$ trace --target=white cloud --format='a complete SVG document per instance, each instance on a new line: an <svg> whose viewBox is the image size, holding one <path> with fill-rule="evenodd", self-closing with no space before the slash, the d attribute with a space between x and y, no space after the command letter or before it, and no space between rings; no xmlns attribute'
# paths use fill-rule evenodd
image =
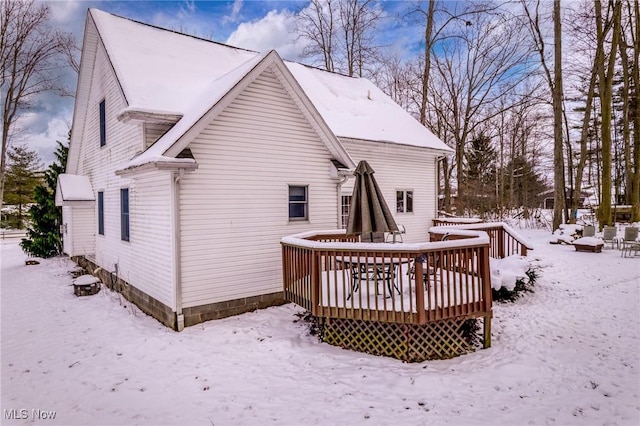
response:
<svg viewBox="0 0 640 426"><path fill-rule="evenodd" d="M57 146L56 141L60 141L66 143L68 140L68 133L70 129L70 122L62 118L54 117L48 119L46 130L35 134L32 129L39 127L38 124L42 119L41 115L37 113L27 113L21 117L17 124L22 131L18 130L12 139L12 145L26 144L28 148L36 151L42 163L45 167L52 163L55 159L54 152Z"/></svg>
<svg viewBox="0 0 640 426"><path fill-rule="evenodd" d="M223 22L231 22L233 23L238 21L240 17L240 13L243 5L243 0L234 0L234 2L231 7L231 14L223 17Z"/></svg>
<svg viewBox="0 0 640 426"><path fill-rule="evenodd" d="M296 61L300 61L300 55L304 46L304 42L298 39L295 29L295 16L290 12L286 10L280 11L273 10L261 19L254 21L241 23L237 28L229 37L225 43L239 47L263 52L275 49L283 58Z"/></svg>
<svg viewBox="0 0 640 426"><path fill-rule="evenodd" d="M47 3L51 12L51 19L54 24L66 24L77 19L80 16L84 16L86 9L82 3L74 0L66 0L62 1L51 1Z"/></svg>

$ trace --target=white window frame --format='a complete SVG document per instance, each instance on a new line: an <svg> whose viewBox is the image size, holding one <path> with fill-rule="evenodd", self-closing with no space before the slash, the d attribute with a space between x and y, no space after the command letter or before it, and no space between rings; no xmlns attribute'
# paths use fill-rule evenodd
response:
<svg viewBox="0 0 640 426"><path fill-rule="evenodd" d="M396 213L414 213L415 209L414 207L415 201L415 191L412 189L396 189ZM407 210L408 202L406 201L410 198L406 195L411 192L411 210ZM398 195L402 192L402 201L401 199L402 204L398 203L400 202Z"/></svg>
<svg viewBox="0 0 640 426"><path fill-rule="evenodd" d="M289 184L287 194L288 192L288 202L287 206L288 212L288 220L291 222L309 221L309 185L295 184ZM302 204L304 207L304 217L292 217L291 212L291 208L292 204L298 205ZM291 200L291 188L304 188L304 200Z"/></svg>
<svg viewBox="0 0 640 426"><path fill-rule="evenodd" d="M350 194L345 194L341 196L341 225L342 229L346 229L348 224L348 218L350 211L351 207L352 195Z"/></svg>

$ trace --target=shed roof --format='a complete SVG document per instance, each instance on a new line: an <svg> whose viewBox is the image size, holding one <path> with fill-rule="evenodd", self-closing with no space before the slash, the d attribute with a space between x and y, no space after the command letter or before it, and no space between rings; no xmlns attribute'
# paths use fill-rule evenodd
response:
<svg viewBox="0 0 640 426"><path fill-rule="evenodd" d="M104 44L130 108L163 112L169 114L183 115L182 121L199 113L194 110L201 107L201 115L206 113L212 102L202 102L202 93L227 93L252 64L258 63L264 55L160 28L123 18L95 9L89 10ZM429 131L367 79L349 77L324 71L292 62L284 62L330 129L338 137L379 141L450 151L449 147Z"/></svg>
<svg viewBox="0 0 640 426"><path fill-rule="evenodd" d="M60 174L58 177L55 198L56 205L59 206L89 202L93 202L95 199L91 183L88 176L75 175L69 174Z"/></svg>

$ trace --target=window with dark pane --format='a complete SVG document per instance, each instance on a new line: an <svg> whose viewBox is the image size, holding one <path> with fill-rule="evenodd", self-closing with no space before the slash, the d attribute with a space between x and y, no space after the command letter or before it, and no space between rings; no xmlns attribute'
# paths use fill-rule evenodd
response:
<svg viewBox="0 0 640 426"><path fill-rule="evenodd" d="M407 213L413 212L413 191L406 191L406 207L405 212L409 212Z"/></svg>
<svg viewBox="0 0 640 426"><path fill-rule="evenodd" d="M100 146L102 146L106 145L106 106L104 98L100 103L99 105L100 137Z"/></svg>
<svg viewBox="0 0 640 426"><path fill-rule="evenodd" d="M98 234L100 235L104 235L104 192L100 191L98 193Z"/></svg>
<svg viewBox="0 0 640 426"><path fill-rule="evenodd" d="M289 185L289 220L304 220L308 218L308 186L297 186Z"/></svg>
<svg viewBox="0 0 640 426"><path fill-rule="evenodd" d="M396 190L396 213L409 213L413 212L413 190Z"/></svg>
<svg viewBox="0 0 640 426"><path fill-rule="evenodd" d="M125 241L129 241L130 235L129 212L129 188L124 188L120 190L121 206L121 240Z"/></svg>
<svg viewBox="0 0 640 426"><path fill-rule="evenodd" d="M350 209L352 197L351 195L346 195L348 196L343 195L342 198L341 214L342 216L342 224L341 224L343 229L346 229L348 224L348 220Z"/></svg>

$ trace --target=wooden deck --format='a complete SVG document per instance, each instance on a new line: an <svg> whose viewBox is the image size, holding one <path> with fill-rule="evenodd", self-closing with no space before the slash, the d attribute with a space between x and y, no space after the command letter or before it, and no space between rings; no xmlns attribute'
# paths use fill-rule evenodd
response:
<svg viewBox="0 0 640 426"><path fill-rule="evenodd" d="M347 320L420 326L445 321L462 321L473 318L483 318L484 329L483 338L484 348L491 345L492 305L489 256L502 257L517 253L524 255L530 247L509 233L506 225L498 223L431 228L431 241L417 244L359 243L353 236L347 237L343 230L300 234L284 238L282 244L284 294L286 299L303 307L315 317L326 320ZM444 233L448 234L448 241L439 241Z"/></svg>

